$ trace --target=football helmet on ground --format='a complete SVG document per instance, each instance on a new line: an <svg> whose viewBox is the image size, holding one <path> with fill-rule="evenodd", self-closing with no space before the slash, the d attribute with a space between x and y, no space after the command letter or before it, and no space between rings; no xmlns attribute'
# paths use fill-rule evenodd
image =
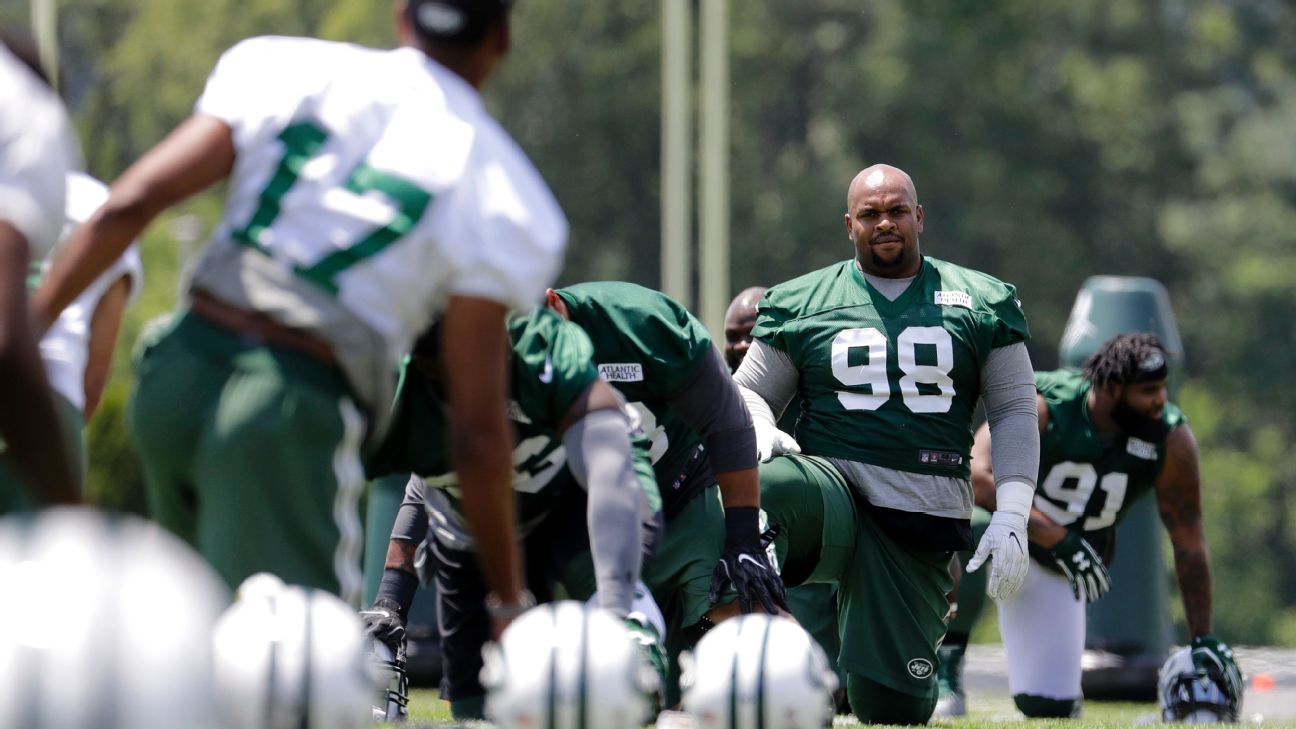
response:
<svg viewBox="0 0 1296 729"><path fill-rule="evenodd" d="M366 640L366 656L369 669L377 689L372 707L372 720L376 722L402 722L408 719L408 681L404 648L403 643L398 651L393 652L389 646L379 639L369 636Z"/></svg>
<svg viewBox="0 0 1296 729"><path fill-rule="evenodd" d="M641 726L657 681L655 672L647 665L624 623L605 611L573 601L563 601L536 606L512 622L498 644L490 643L483 648L482 684L487 688L486 717L502 729L534 729L537 725L556 729L580 729L589 725L603 729L636 729Z"/></svg>
<svg viewBox="0 0 1296 729"><path fill-rule="evenodd" d="M831 724L834 713L833 692L839 683L822 649L800 625L783 617L752 613L725 620L705 634L692 653L681 656L684 710L695 718L699 729L759 729L764 726L784 729L817 729Z"/></svg>
<svg viewBox="0 0 1296 729"><path fill-rule="evenodd" d="M228 599L228 591L212 569L184 543L156 525L136 518L72 508L61 508L0 520L0 702L0 729L169 729L181 724L198 729L217 727L212 687L210 633Z"/></svg>
<svg viewBox="0 0 1296 729"><path fill-rule="evenodd" d="M1159 671L1158 691L1163 720L1168 722L1201 723L1236 722L1239 718L1241 699L1241 679L1240 674L1233 680L1223 674L1223 670L1210 666L1199 666L1195 664L1192 647L1184 647L1172 652Z"/></svg>
<svg viewBox="0 0 1296 729"><path fill-rule="evenodd" d="M355 611L338 598L320 590L279 584L273 579L254 574L239 590L239 600L218 620L214 636L216 688L226 726L244 729L357 729L371 721L370 696L374 689L374 679L366 668L362 622Z"/></svg>

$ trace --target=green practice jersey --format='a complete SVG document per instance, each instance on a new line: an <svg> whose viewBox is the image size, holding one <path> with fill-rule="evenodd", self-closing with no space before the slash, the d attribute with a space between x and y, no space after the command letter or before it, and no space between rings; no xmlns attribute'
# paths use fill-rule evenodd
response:
<svg viewBox="0 0 1296 729"><path fill-rule="evenodd" d="M980 392L981 370L992 349L1027 340L1028 327L1013 287L988 275L925 256L917 277L894 302L872 289L852 259L771 287L762 299L752 336L786 353L798 370L801 411L795 436L805 453L842 458L906 472L968 478L973 414Z"/></svg>
<svg viewBox="0 0 1296 729"><path fill-rule="evenodd" d="M509 326L511 349L511 389L508 415L514 429L515 446L512 457L519 521L525 528L547 514L563 490L576 484L566 465L565 451L558 436L558 426L578 396L598 378L590 341L582 330L543 308L528 315L512 317ZM420 475L429 487L444 489L458 512L458 491L449 450L449 423L444 402L434 381L408 360L403 367L390 429L378 451L368 461L367 468L370 478L403 471ZM652 505L660 502L647 451L647 440L633 437L635 469Z"/></svg>
<svg viewBox="0 0 1296 729"><path fill-rule="evenodd" d="M1152 488L1165 463L1166 436L1152 442L1127 435L1103 440L1094 430L1090 419L1087 397L1092 385L1076 370L1058 370L1035 373L1036 387L1048 407L1048 424L1041 438L1040 470L1034 506L1058 524L1082 531L1101 553L1111 532L1137 498ZM1187 421L1178 406L1167 402L1161 416L1165 434Z"/></svg>
<svg viewBox="0 0 1296 729"><path fill-rule="evenodd" d="M618 389L641 415L643 428L652 441L651 454L667 518L676 513L682 504L714 481L699 437L668 405L668 398L688 386L697 376L714 347L705 327L679 303L655 290L624 282L591 282L557 290L569 310L570 319L590 336L600 376Z"/></svg>

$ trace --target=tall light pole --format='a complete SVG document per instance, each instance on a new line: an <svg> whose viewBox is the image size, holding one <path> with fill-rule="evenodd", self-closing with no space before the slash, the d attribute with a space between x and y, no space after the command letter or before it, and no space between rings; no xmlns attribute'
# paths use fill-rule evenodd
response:
<svg viewBox="0 0 1296 729"><path fill-rule="evenodd" d="M59 87L58 73L59 64L57 30L57 0L31 0L31 20L33 36L39 50L41 64L55 89Z"/></svg>
<svg viewBox="0 0 1296 729"><path fill-rule="evenodd" d="M700 317L716 341L722 341L724 313L730 298L730 270L729 129L728 0L701 0L701 75L700 108L701 143L700 196Z"/></svg>
<svg viewBox="0 0 1296 729"><path fill-rule="evenodd" d="M661 290L692 310L690 263L692 234L691 216L692 176L690 157L690 0L662 0L662 111L661 158Z"/></svg>
<svg viewBox="0 0 1296 729"><path fill-rule="evenodd" d="M700 293L695 307L692 270L693 248L691 129L692 117L690 99L694 88L690 65L692 45L690 15L694 0L662 0L662 124L661 183L662 232L661 253L661 289L696 313L716 339L723 331L723 314L730 296L729 213L729 123L728 0L695 0L700 9L699 35L701 67L698 87L699 167L698 174L699 217L698 278Z"/></svg>

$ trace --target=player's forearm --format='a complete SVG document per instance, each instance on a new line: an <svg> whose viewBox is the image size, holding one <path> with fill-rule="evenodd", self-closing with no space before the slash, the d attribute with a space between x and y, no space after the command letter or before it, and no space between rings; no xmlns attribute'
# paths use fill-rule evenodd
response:
<svg viewBox="0 0 1296 729"><path fill-rule="evenodd" d="M417 549L417 544L411 541L394 539L390 541L384 567L386 569L397 569L412 575L417 574L414 562Z"/></svg>
<svg viewBox="0 0 1296 729"><path fill-rule="evenodd" d="M747 507L759 507L760 495L758 469L751 468L741 470L716 473L716 480L721 492L723 506L727 509Z"/></svg>
<svg viewBox="0 0 1296 729"><path fill-rule="evenodd" d="M42 334L64 309L120 256L158 214L169 207L205 189L228 175L234 164L235 152L232 129L223 122L210 116L195 115L184 122L131 166L112 185L108 199L84 225L78 227L64 243L41 287L33 297L33 316Z"/></svg>
<svg viewBox="0 0 1296 729"><path fill-rule="evenodd" d="M106 204L85 223L74 230L53 260L49 271L31 299L32 317L40 332L44 332L68 305L110 267L139 235L155 215L133 207L110 207Z"/></svg>
<svg viewBox="0 0 1296 729"><path fill-rule="evenodd" d="M461 505L478 554L480 565L488 585L504 604L517 602L523 589L512 486L512 470L508 457L500 455L513 452L507 426L502 423L497 427L472 433L456 433L453 439L454 461L461 492Z"/></svg>
<svg viewBox="0 0 1296 729"><path fill-rule="evenodd" d="M1027 535L1030 542L1046 549L1052 549L1067 535L1067 529L1050 518L1037 509L1032 508L1028 518Z"/></svg>
<svg viewBox="0 0 1296 729"><path fill-rule="evenodd" d="M599 409L589 413L565 431L563 441L573 475L587 491L587 525L600 606L619 615L629 614L634 597L634 588L640 572L642 553L640 524L647 514L641 513L642 495L634 465L629 434L630 424L622 410Z"/></svg>
<svg viewBox="0 0 1296 729"><path fill-rule="evenodd" d="M1196 538L1191 535L1171 539L1172 543L1176 574L1185 609L1186 620L1190 635L1194 637L1212 632L1212 583L1209 554L1204 538L1198 528Z"/></svg>

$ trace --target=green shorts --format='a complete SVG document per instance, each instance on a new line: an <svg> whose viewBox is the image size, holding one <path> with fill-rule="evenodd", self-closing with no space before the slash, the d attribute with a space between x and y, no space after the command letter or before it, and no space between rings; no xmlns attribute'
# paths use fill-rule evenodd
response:
<svg viewBox="0 0 1296 729"><path fill-rule="evenodd" d="M837 584L815 583L788 588L787 593L789 611L797 621L815 640L829 658L830 662L836 667L841 645L838 633L837 598ZM840 684L845 686L845 676L838 670L838 676Z"/></svg>
<svg viewBox="0 0 1296 729"><path fill-rule="evenodd" d="M128 422L144 468L151 516L196 547L232 587L255 572L270 571L289 583L327 590L358 606L361 592L362 527L358 507L365 483L359 454L367 422L350 397L341 371L307 355L254 341L217 327L190 313L178 316L142 348L137 360L138 380L128 411Z"/></svg>
<svg viewBox="0 0 1296 729"><path fill-rule="evenodd" d="M927 697L935 688L936 649L945 634L946 596L952 583L948 568L951 556L949 552L921 552L904 549L884 534L851 495L850 488L836 468L824 459L805 456L783 456L761 465L762 504L771 523L783 531L776 542L780 563L808 572L804 582L838 581L840 668L911 696ZM816 561L811 554L816 543L820 554Z"/></svg>
<svg viewBox="0 0 1296 729"><path fill-rule="evenodd" d="M58 392L51 389L51 397L63 437L65 448L74 465L73 474L77 480L78 492L84 495L86 466L83 429L85 421L82 412ZM33 509L37 506L24 477L19 474L11 458L6 454L0 452L0 515Z"/></svg>

